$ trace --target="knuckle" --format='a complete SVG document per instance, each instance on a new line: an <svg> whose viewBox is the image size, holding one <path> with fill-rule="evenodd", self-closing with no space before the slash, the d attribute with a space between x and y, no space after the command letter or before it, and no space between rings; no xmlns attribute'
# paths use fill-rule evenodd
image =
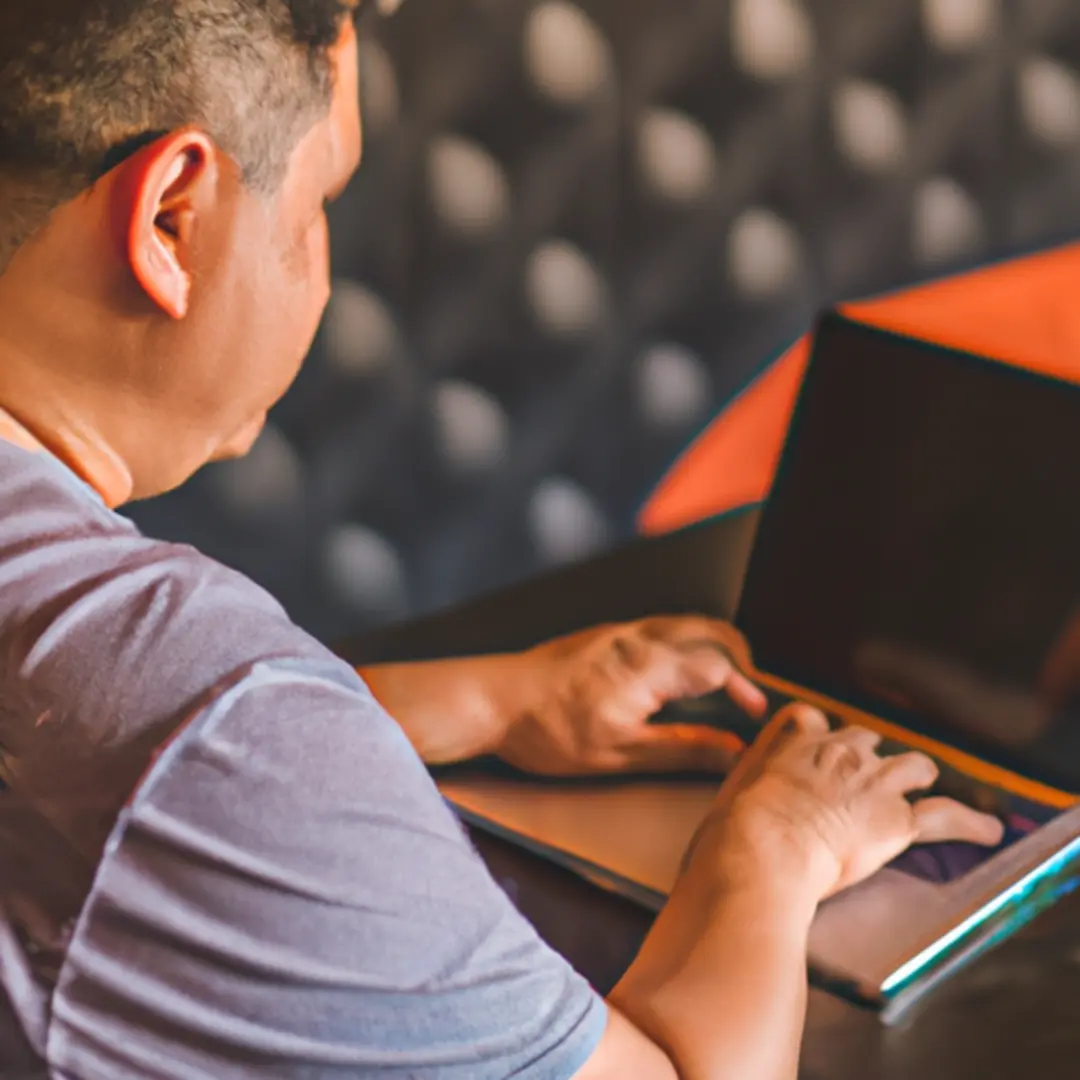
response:
<svg viewBox="0 0 1080 1080"><path fill-rule="evenodd" d="M621 628L613 637L610 644L611 651L617 663L625 669L638 674L649 666L650 656L650 650L645 642L631 631L626 628Z"/></svg>
<svg viewBox="0 0 1080 1080"><path fill-rule="evenodd" d="M785 722L802 734L810 736L828 736L828 719L822 711L813 706L804 703L796 702L786 707L783 711Z"/></svg>
<svg viewBox="0 0 1080 1080"><path fill-rule="evenodd" d="M687 677L700 683L707 683L711 686L719 685L726 681L732 673L733 668L729 659L719 653L708 651L702 651L696 654L680 657L680 666Z"/></svg>
<svg viewBox="0 0 1080 1080"><path fill-rule="evenodd" d="M862 768L863 760L857 750L848 743L843 741L833 739L823 743L818 755L818 760L821 767L827 771L835 774L842 779L846 779L853 775Z"/></svg>
<svg viewBox="0 0 1080 1080"><path fill-rule="evenodd" d="M627 625L643 639L656 641L665 639L670 636L671 620L657 616L651 616Z"/></svg>
<svg viewBox="0 0 1080 1080"><path fill-rule="evenodd" d="M594 712L592 729L595 737L600 738L604 735L618 734L621 738L639 726L637 717L631 703L621 700L609 699L599 705Z"/></svg>
<svg viewBox="0 0 1080 1080"><path fill-rule="evenodd" d="M796 702L788 702L781 707L775 714L775 721L795 721L801 716L805 716L810 707L802 705Z"/></svg>

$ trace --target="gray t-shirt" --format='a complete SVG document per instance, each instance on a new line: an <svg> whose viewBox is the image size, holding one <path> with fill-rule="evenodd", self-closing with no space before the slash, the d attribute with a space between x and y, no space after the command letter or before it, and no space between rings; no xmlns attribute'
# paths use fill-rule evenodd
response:
<svg viewBox="0 0 1080 1080"><path fill-rule="evenodd" d="M352 670L290 621L277 603L251 582L188 548L146 539L55 459L0 444L0 1078L46 1076L71 1080L235 1080L239 1078L569 1078L582 1066L600 1039L607 1018L604 1003L536 934L490 877L405 737Z"/></svg>

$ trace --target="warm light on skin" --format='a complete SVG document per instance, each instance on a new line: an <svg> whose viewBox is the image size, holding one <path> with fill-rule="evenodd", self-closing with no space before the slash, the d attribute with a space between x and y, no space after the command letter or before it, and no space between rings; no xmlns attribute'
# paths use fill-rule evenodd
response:
<svg viewBox="0 0 1080 1080"><path fill-rule="evenodd" d="M237 164L202 131L182 128L141 149L52 215L49 224L19 249L0 280L0 404L6 411L0 438L53 453L99 492L110 508L175 488L206 462L245 454L258 438L268 411L290 387L311 345L330 292L329 245L324 205L343 191L359 163L361 150L356 35L348 17L330 54L334 70L334 92L328 110L294 146L279 192L269 197L246 188Z"/></svg>
<svg viewBox="0 0 1080 1080"><path fill-rule="evenodd" d="M37 452L44 450L42 444L21 424L5 410L0 409L0 438L28 451Z"/></svg>

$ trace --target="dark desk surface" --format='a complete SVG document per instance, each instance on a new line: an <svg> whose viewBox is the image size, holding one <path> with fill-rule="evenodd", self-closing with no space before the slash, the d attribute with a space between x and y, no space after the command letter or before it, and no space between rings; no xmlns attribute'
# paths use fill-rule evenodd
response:
<svg viewBox="0 0 1080 1080"><path fill-rule="evenodd" d="M1080 900L1079 891L937 991L899 1028L883 1029L875 1016L816 991L811 996L801 1075L806 1080L1074 1080L1080 1075ZM598 622L693 611L728 617L734 608L756 522L754 513L735 515L670 536L640 541L598 559L536 579L437 616L356 639L344 645L343 654L356 663L515 649ZM492 871L544 937L602 991L609 989L627 966L650 922L647 913L503 842L477 834L476 841Z"/></svg>

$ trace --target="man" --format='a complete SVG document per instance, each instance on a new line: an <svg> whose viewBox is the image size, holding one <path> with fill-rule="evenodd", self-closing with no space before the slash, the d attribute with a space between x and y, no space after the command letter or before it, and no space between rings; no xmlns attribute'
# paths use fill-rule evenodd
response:
<svg viewBox="0 0 1080 1080"><path fill-rule="evenodd" d="M663 732L644 723L663 701L724 686L748 711L761 712L765 700L724 658L724 627L695 618L602 628L516 656L353 672L298 629L257 587L189 549L146 540L112 508L178 485L206 461L245 452L306 352L329 293L324 203L344 188L360 157L354 25L342 0L4 0L0 17L0 771L0 1075L99 1080L277 1077L793 1078L804 1006L807 933L818 900L872 872L913 841L954 837L996 843L1000 824L943 800L907 801L933 780L934 765L917 754L881 762L868 732L829 733L823 717L795 708L741 764L699 836L681 883L627 976L606 1003L540 942L488 876L422 766L487 751L548 774L728 761L730 746L700 731Z"/></svg>

